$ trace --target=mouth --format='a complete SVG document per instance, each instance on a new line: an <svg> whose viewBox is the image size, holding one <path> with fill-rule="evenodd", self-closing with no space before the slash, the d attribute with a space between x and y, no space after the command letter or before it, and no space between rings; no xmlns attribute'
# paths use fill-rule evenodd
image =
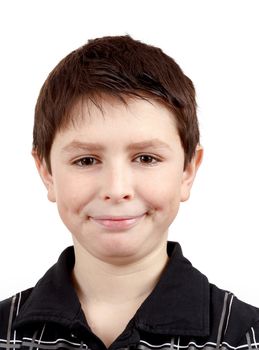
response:
<svg viewBox="0 0 259 350"><path fill-rule="evenodd" d="M106 229L111 230L123 230L128 229L136 225L146 214L147 213L145 213L138 216L125 216L121 217L111 216L90 217L90 220Z"/></svg>

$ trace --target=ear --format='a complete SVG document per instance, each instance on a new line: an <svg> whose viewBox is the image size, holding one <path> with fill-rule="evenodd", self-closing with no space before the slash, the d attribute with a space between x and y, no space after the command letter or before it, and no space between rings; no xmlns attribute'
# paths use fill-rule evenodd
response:
<svg viewBox="0 0 259 350"><path fill-rule="evenodd" d="M203 149L199 144L196 149L196 150L195 154L190 163L188 163L184 171L183 170L183 175L181 189L181 201L183 202L189 199L192 186L193 183L198 169L202 161L203 155Z"/></svg>
<svg viewBox="0 0 259 350"><path fill-rule="evenodd" d="M34 159L38 172L47 190L48 194L47 194L49 201L54 202L56 202L56 198L54 188L53 178L49 171L45 160L43 159L41 160L38 155L36 150L32 150L32 155Z"/></svg>

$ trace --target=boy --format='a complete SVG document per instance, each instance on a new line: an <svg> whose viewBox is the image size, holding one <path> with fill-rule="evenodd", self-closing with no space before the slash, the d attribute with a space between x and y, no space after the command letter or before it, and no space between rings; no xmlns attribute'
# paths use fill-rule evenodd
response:
<svg viewBox="0 0 259 350"><path fill-rule="evenodd" d="M195 91L191 80L183 74L179 66L159 49L134 40L129 36L97 38L65 57L50 74L42 88L36 105L32 153L39 173L47 190L49 200L56 203L62 220L72 234L74 246L66 249L57 262L34 287L0 303L0 349L174 349L214 349L250 349L259 347L259 309L237 299L232 293L216 287L183 256L179 242L167 242L168 229L177 214L180 202L187 200L202 157L196 113Z"/></svg>

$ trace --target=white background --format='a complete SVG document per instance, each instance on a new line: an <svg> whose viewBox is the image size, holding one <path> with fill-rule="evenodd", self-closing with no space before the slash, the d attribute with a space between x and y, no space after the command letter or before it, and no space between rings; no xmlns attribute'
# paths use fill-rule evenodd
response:
<svg viewBox="0 0 259 350"><path fill-rule="evenodd" d="M41 276L57 259L61 251L71 243L70 235L59 218L55 205L48 202L45 190L37 173L30 152L31 148L34 106L41 86L52 68L69 52L84 44L88 39L108 35L119 35L130 34L133 38L160 47L177 61L196 86L202 141L205 151L204 161L196 180L190 200L182 205L178 217L170 228L170 240L180 241L185 256L218 287L232 291L240 299L259 307L258 251L259 235L258 209L259 187L259 137L258 87L259 81L259 1L218 1L185 1L144 1L85 1L13 1L9 0L0 4L1 61L0 66L0 94L1 98L0 123L1 178L0 209L1 216L0 237L0 300L16 292L34 285Z"/></svg>

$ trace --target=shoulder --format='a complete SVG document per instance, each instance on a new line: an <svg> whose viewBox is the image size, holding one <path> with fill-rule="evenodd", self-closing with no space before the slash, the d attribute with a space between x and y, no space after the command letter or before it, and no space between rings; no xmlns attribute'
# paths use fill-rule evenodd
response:
<svg viewBox="0 0 259 350"><path fill-rule="evenodd" d="M215 284L210 284L210 298L211 302L210 309L211 328L214 332L217 340L217 344L221 343L224 346L230 349L237 348L244 349L248 348L250 349L259 347L259 308L249 304L241 300L231 292L218 288Z"/></svg>
<svg viewBox="0 0 259 350"><path fill-rule="evenodd" d="M16 294L15 295L4 300L0 302L0 339L5 339L6 335L11 332L13 322L18 314L21 307L30 295L33 288L32 288L25 290Z"/></svg>

